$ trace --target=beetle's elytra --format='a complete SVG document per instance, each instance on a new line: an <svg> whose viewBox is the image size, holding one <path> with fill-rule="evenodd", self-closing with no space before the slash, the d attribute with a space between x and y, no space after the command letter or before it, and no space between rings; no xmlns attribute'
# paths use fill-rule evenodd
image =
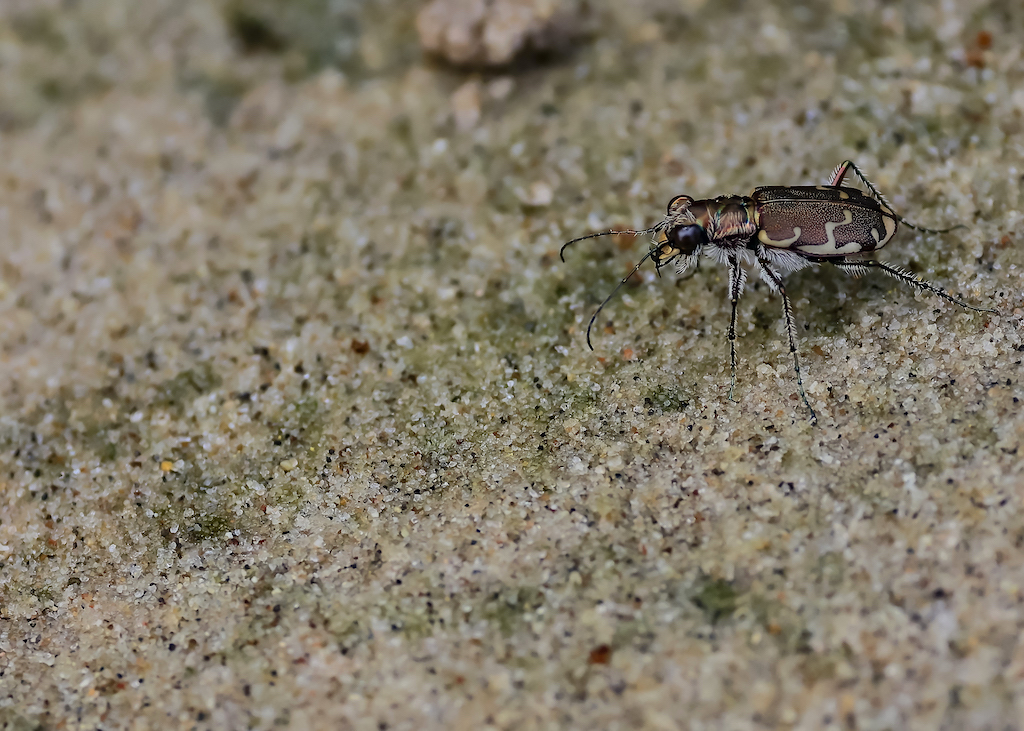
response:
<svg viewBox="0 0 1024 731"><path fill-rule="evenodd" d="M658 271L675 260L680 274L698 263L702 253L728 265L731 314L729 334L732 381L729 396L732 400L736 383L736 356L735 352L737 305L747 275L743 263L754 267L772 291L780 294L800 395L814 422L817 418L807 399L802 383L793 310L782 279L785 274L812 265L828 263L857 276L876 268L906 284L930 292L968 310L997 313L993 310L972 306L902 268L875 260L871 254L886 245L896 234L899 222L925 233L945 233L961 226L935 230L911 224L894 212L880 192L850 160L836 166L826 186L766 186L756 188L750 196L725 196L700 201L681 194L670 200L665 218L650 229L602 232L576 238L564 244L560 252L563 262L565 248L581 240L612 234L664 234L596 310L587 328L587 342L592 350L590 332L599 313L618 290L649 257ZM868 188L868 193L841 184L850 171Z"/></svg>

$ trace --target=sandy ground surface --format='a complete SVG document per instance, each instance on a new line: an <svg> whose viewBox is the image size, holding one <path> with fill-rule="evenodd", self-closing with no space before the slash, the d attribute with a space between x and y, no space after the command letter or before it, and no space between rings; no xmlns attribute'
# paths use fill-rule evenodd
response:
<svg viewBox="0 0 1024 731"><path fill-rule="evenodd" d="M1019 729L1024 715L1024 387L1021 363L1024 278L1024 15L1018 2L643 2L592 7L590 35L499 69L465 69L421 57L413 3L51 1L0 5L0 726L10 729L217 728ZM648 246L624 236L581 242L559 262L562 241L606 226L650 226L671 196L746 193L759 184L820 184L841 159L854 158L910 221L969 227L941 237L903 230L882 255L999 314L968 312L875 275L855 280L824 268L790 275L808 396L821 419L812 427L798 398L777 299L753 278L741 303L737 400L730 401L724 269L710 260L687 280L643 270L606 309L590 353L583 337L591 312Z"/></svg>

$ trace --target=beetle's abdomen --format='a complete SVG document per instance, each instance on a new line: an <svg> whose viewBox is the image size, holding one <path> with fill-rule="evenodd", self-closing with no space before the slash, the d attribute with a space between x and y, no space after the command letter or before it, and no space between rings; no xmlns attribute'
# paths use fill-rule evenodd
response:
<svg viewBox="0 0 1024 731"><path fill-rule="evenodd" d="M897 219L887 207L872 197L855 188L816 186L768 186L755 189L752 196L758 230L756 239L765 246L790 250L814 257L838 257L880 249L893 237L897 229Z"/></svg>

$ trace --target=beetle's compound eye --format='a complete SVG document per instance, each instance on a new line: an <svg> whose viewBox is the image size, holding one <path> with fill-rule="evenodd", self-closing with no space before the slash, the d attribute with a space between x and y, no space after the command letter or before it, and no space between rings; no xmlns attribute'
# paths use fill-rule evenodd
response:
<svg viewBox="0 0 1024 731"><path fill-rule="evenodd" d="M708 242L706 233L700 225L696 224L687 224L671 228L667 233L667 238L666 243L669 244L680 253L686 256L692 255L704 244Z"/></svg>
<svg viewBox="0 0 1024 731"><path fill-rule="evenodd" d="M670 200L667 207L667 215L671 217L680 211L688 207L692 204L694 199L686 195L678 195Z"/></svg>

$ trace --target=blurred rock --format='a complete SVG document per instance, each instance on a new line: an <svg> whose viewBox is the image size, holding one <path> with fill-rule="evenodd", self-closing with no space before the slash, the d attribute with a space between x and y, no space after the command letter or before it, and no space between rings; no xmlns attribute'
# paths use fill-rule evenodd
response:
<svg viewBox="0 0 1024 731"><path fill-rule="evenodd" d="M476 80L471 80L462 85L454 93L451 98L453 113L457 129L462 132L470 130L476 126L481 116L481 83Z"/></svg>
<svg viewBox="0 0 1024 731"><path fill-rule="evenodd" d="M575 0L432 0L417 16L417 28L422 46L428 52L456 65L475 66L500 66L508 64L526 54L553 51L586 33L592 22L592 13L586 3Z"/></svg>

